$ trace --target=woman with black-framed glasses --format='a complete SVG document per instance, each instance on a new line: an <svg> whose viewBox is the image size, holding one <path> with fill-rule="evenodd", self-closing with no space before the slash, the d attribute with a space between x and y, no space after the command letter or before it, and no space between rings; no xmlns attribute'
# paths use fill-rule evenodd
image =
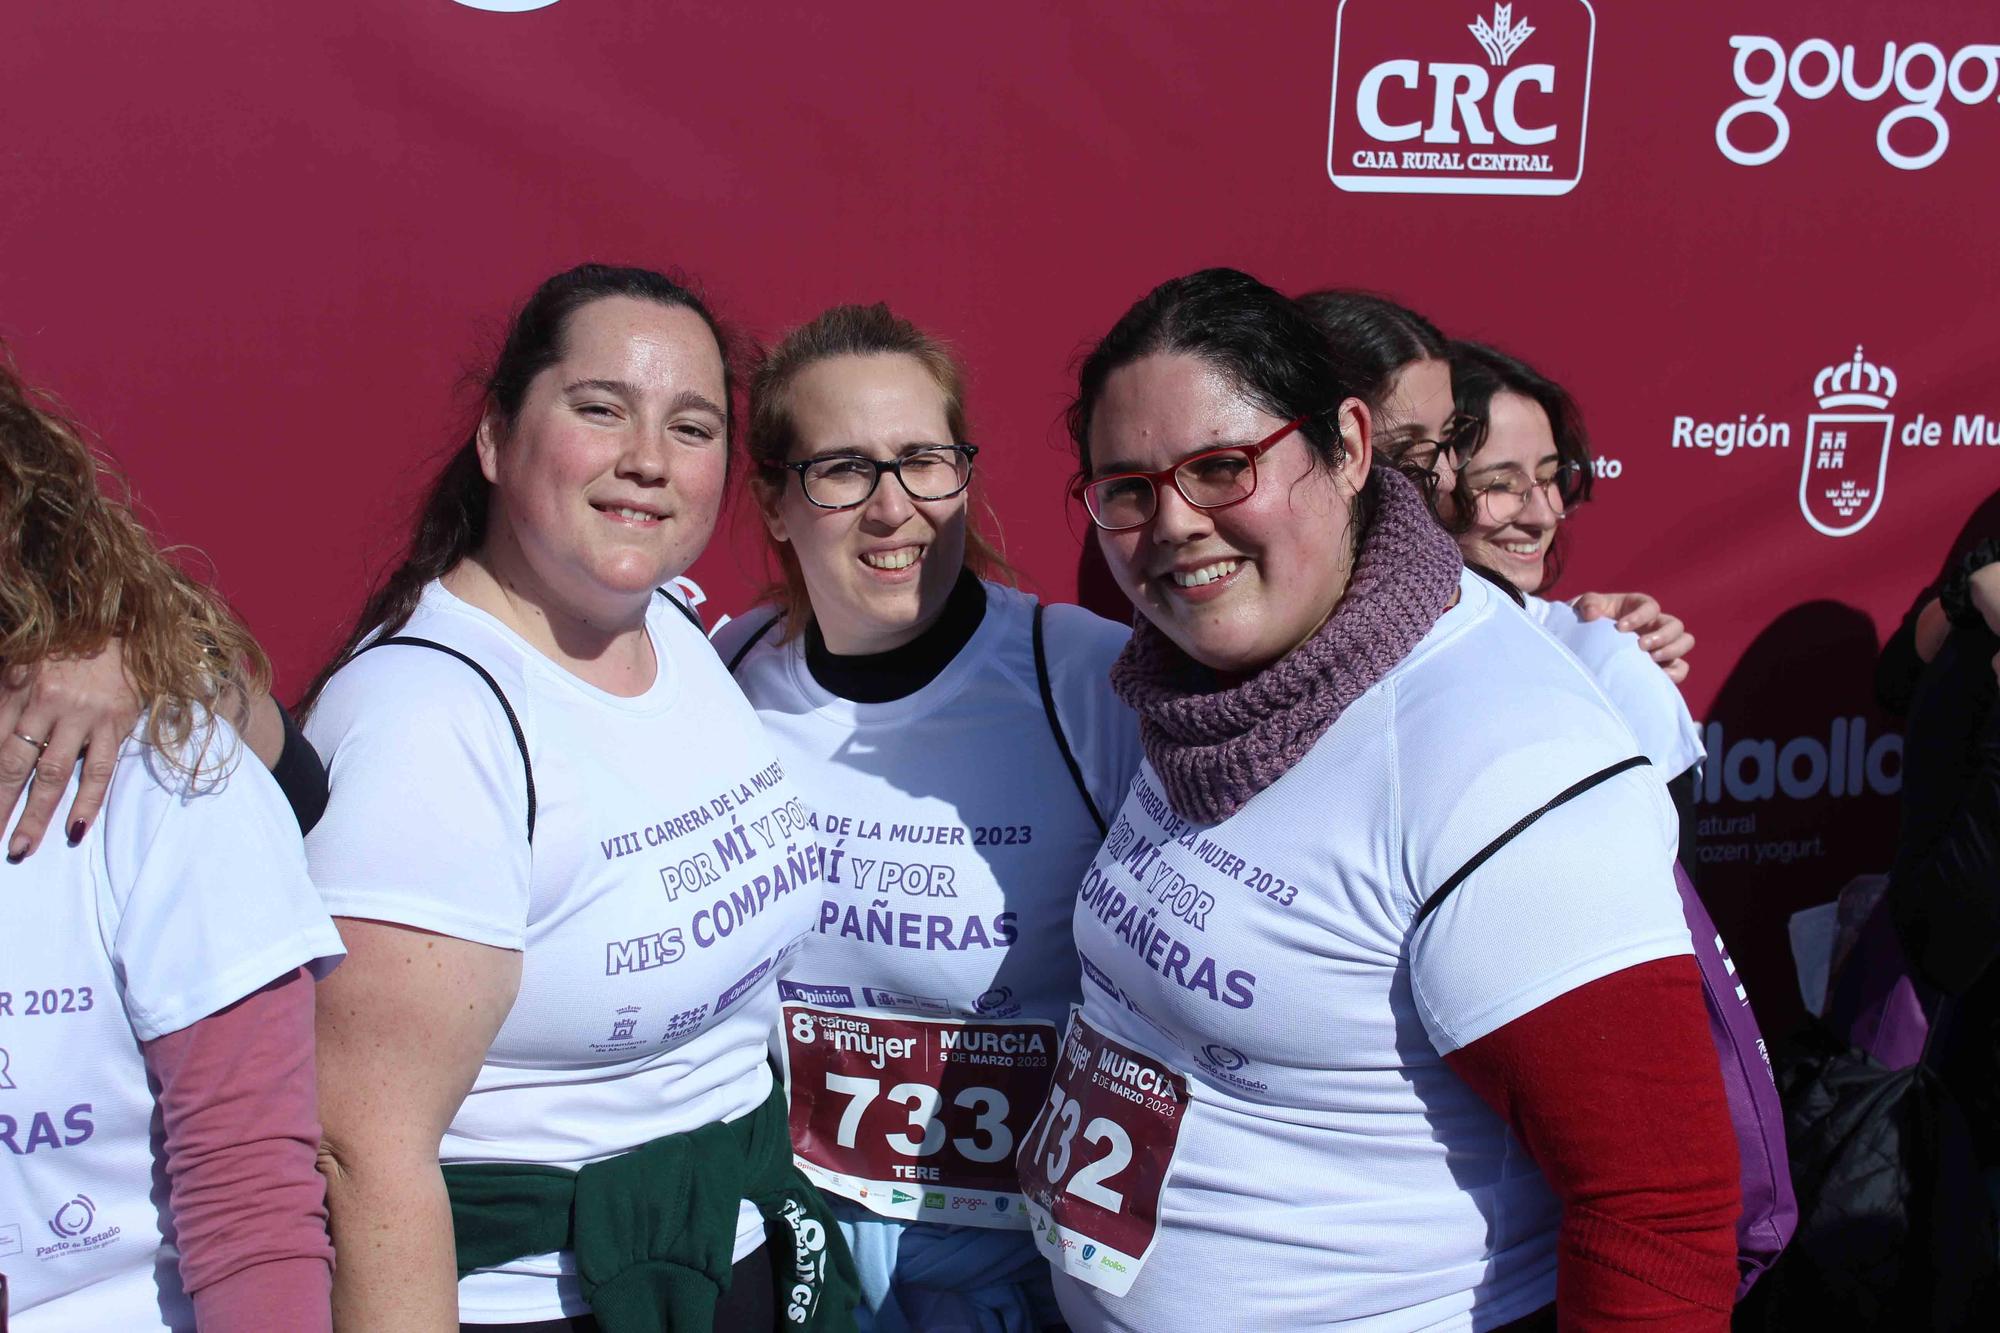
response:
<svg viewBox="0 0 2000 1333"><path fill-rule="evenodd" d="M1048 607L992 578L1006 568L972 520L973 466L959 366L938 340L880 305L834 307L777 342L752 379L748 438L754 495L782 576L765 607L723 627L716 642L777 747L787 778L800 786L829 859L818 919L786 978L780 1037L797 1162L833 1201L862 1277L861 1327L876 1333L945 1328L1030 1333L1061 1318L1022 1209L1012 1160L1046 1091L1060 1022L1082 991L1069 925L1075 889L1138 762L1137 722L1104 684L1128 631L1072 606Z"/></svg>

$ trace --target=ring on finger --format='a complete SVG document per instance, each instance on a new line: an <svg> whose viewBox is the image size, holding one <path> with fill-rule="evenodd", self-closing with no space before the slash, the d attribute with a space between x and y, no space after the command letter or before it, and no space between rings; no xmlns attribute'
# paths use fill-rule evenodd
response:
<svg viewBox="0 0 2000 1333"><path fill-rule="evenodd" d="M36 748L39 753L44 753L48 750L50 742L46 740L39 740L25 733L16 730L12 734L14 738L23 741Z"/></svg>

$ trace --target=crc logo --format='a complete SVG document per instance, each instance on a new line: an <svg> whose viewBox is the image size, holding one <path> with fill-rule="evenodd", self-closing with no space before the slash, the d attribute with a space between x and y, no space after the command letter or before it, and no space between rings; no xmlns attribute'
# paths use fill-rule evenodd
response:
<svg viewBox="0 0 2000 1333"><path fill-rule="evenodd" d="M1787 53L1783 44L1768 36L1736 35L1728 39L1734 51L1732 78L1744 99L1729 105L1716 122L1715 139L1719 152L1736 165L1760 166L1776 159L1787 147L1791 132L1790 119L1779 98L1788 90L1799 99L1816 102L1839 90L1855 102L1873 102L1892 92L1897 102L1878 122L1875 138L1877 152L1887 163L1904 170L1923 170L1940 159L1950 143L1950 126L1941 110L1946 93L1961 106L1995 102L2000 85L2000 44L1966 45L1949 56L1933 42L1916 42L1899 49L1894 41L1883 43L1878 63L1865 49L1859 59L1852 43L1838 48L1825 38L1807 38ZM1771 140L1760 147L1744 147L1734 126L1746 116L1763 120ZM1898 125L1915 121L1921 128L1904 132L1902 150L1891 142ZM1744 138L1754 143L1759 136L1754 121Z"/></svg>
<svg viewBox="0 0 2000 1333"><path fill-rule="evenodd" d="M1588 0L1519 0L1509 5L1483 0L1343 0L1338 12L1327 168L1333 183L1343 190L1370 193L1561 195L1576 187L1583 169L1596 16Z"/></svg>
<svg viewBox="0 0 2000 1333"><path fill-rule="evenodd" d="M1830 537L1849 536L1863 528L1881 507L1886 480L1886 469L1894 421L1886 409L1899 384L1894 371L1865 360L1862 348L1857 345L1851 361L1822 369L1814 379L1814 392L1822 411L1809 416L1802 462L1799 499L1802 512L1811 527ZM1874 408L1872 412L1838 410L1852 408Z"/></svg>

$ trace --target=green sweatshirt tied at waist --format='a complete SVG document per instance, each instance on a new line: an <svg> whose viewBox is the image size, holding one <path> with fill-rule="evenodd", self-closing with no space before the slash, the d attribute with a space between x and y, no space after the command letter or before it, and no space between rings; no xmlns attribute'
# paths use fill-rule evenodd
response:
<svg viewBox="0 0 2000 1333"><path fill-rule="evenodd" d="M859 1286L850 1254L821 1196L793 1165L785 1100L780 1086L759 1109L737 1120L657 1139L616 1157L574 1171L552 1166L501 1164L446 1165L442 1170L451 1201L459 1276L530 1255L569 1249L575 1256L582 1293L605 1333L713 1333L715 1305L730 1281L740 1199L749 1199L765 1217L782 1326L808 1333L852 1331Z"/></svg>

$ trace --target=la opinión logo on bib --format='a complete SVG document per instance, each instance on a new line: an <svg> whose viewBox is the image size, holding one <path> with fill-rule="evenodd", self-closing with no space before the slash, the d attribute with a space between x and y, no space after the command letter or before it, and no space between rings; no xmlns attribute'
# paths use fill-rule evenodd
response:
<svg viewBox="0 0 2000 1333"><path fill-rule="evenodd" d="M1509 5L1470 0L1343 0L1337 15L1327 171L1337 188L1355 192L1558 195L1574 190L1583 172L1596 15L1587 0L1519 0Z"/></svg>

